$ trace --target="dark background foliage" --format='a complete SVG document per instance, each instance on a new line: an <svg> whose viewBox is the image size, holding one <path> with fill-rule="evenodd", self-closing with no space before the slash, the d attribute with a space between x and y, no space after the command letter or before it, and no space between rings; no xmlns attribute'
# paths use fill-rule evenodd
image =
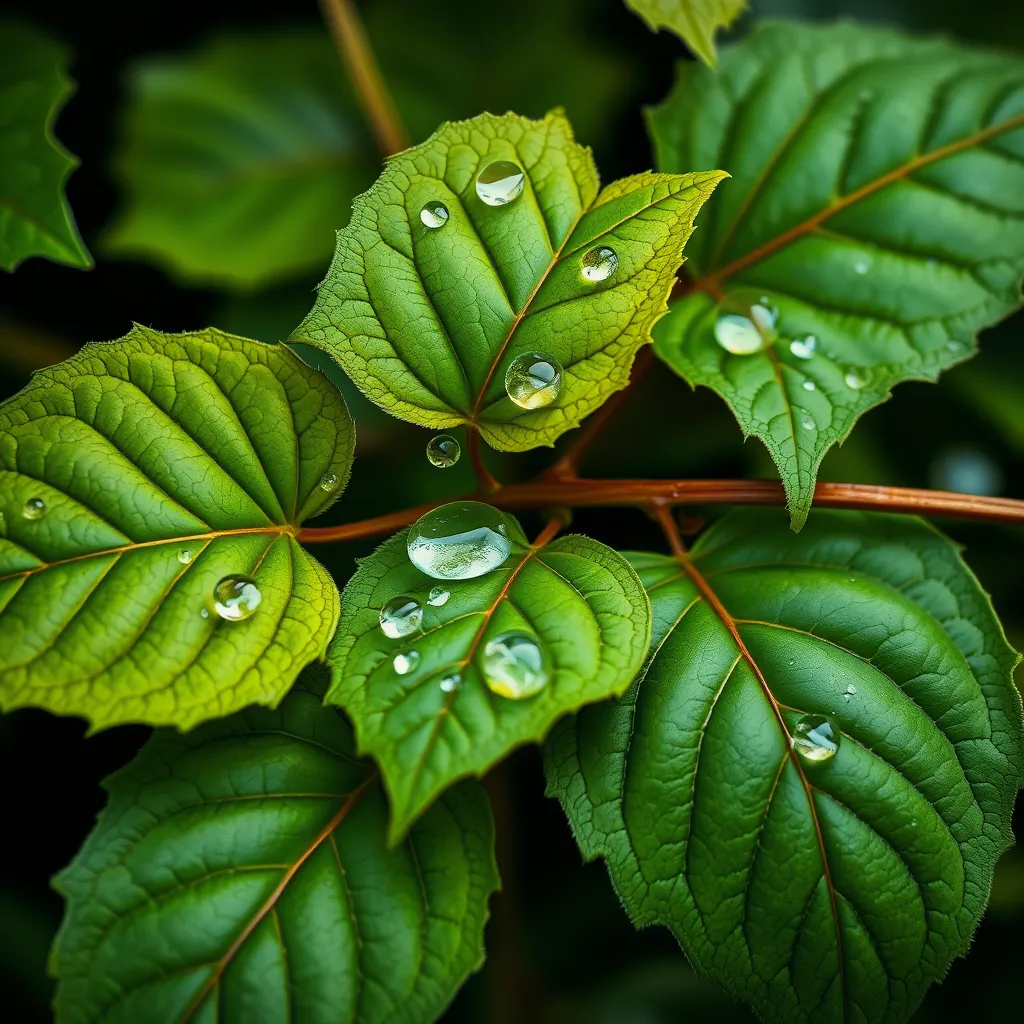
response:
<svg viewBox="0 0 1024 1024"><path fill-rule="evenodd" d="M118 338L133 320L171 332L211 325L271 341L284 337L308 309L319 272L242 294L182 285L147 263L107 258L97 240L122 200L112 169L125 101L127 68L141 55L188 50L216 32L319 23L315 4L225 0L137 4L7 1L5 8L69 44L79 90L57 122L60 139L83 160L67 190L81 230L98 263L86 274L34 259L0 280L0 399L18 391L32 370L69 354L85 341ZM445 1021L641 1023L748 1020L746 1013L692 973L667 932L632 930L599 864L583 867L558 805L545 799L538 752L521 751L488 778L498 821L504 891L492 904L487 966L462 990ZM664 97L676 59L689 59L674 37L653 35L616 0L519 0L487 5L475 0L363 0L362 9L417 142L433 125L423 123L435 98L444 116L469 117L485 106L536 116L563 104L607 180L649 167L651 157L639 109ZM87 737L83 723L26 710L0 717L0 777L6 782L0 870L0 977L10 1021L49 1020L46 952L62 911L48 879L70 860L104 801L99 781L134 755L148 731L130 726ZM1024 321L1020 314L985 334L978 359L947 374L939 385L901 384L892 402L866 415L848 443L825 459L822 479L940 487L1016 496L1024 495L1024 369L1018 355ZM598 476L774 476L768 457L755 442L745 445L727 408L705 389L695 393L659 366L584 467ZM956 963L944 985L932 989L917 1021L993 1020L1020 1003L1019 936L1024 925L1024 857L1012 850L997 867L991 906L968 960ZM346 497L331 514L337 522L457 493L472 485L469 468L434 471L422 456L428 433L387 418L347 387L360 435L355 472ZM976 43L1024 50L1024 5L1003 0L754 0L755 15L882 20L922 32L946 32ZM1008 527L950 524L1018 647L1024 640L1024 534ZM659 531L637 511L579 513L576 528L622 548L660 547ZM317 551L342 585L366 544ZM491 460L502 478L522 477L546 463L548 452ZM573 74L554 73L571 59Z"/></svg>

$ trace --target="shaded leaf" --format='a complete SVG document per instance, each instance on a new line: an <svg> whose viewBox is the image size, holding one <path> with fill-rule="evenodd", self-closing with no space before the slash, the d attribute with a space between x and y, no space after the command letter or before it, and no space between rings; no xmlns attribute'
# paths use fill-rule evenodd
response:
<svg viewBox="0 0 1024 1024"><path fill-rule="evenodd" d="M334 680L325 700L342 706L353 721L361 753L371 754L379 765L392 805L389 840L396 841L441 792L462 776L481 774L517 746L542 739L558 717L587 703L621 693L639 668L646 650L650 627L649 606L639 579L624 558L598 542L577 535L561 538L539 549L529 546L514 520L509 519L513 550L505 565L478 578L443 582L450 596L441 607L427 604L428 593L438 584L408 561L405 532L390 538L362 563L344 591L342 617L328 656ZM537 638L552 660L550 683L535 696L516 701L493 693L482 679L481 664L488 641L506 631L522 631ZM399 595L416 597L423 606L422 633L392 640L380 629L380 609ZM411 651L419 655L415 668L403 675L395 670L393 655ZM441 681L458 674L458 684L446 691Z"/></svg>
<svg viewBox="0 0 1024 1024"><path fill-rule="evenodd" d="M95 727L131 721L187 727L254 702L278 702L303 666L323 654L338 618L339 599L333 580L295 540L298 524L332 504L348 479L354 444L354 427L337 389L285 347L266 345L211 330L173 336L138 327L117 343L87 345L78 356L36 374L23 391L0 406L0 701L6 709L27 705L88 717ZM254 578L263 599L245 621L224 621L213 610L213 588L222 578L238 574ZM320 485L325 473L337 479L329 492Z"/></svg>
<svg viewBox="0 0 1024 1024"><path fill-rule="evenodd" d="M127 199L123 210L104 236L108 252L151 258L183 280L249 288L323 266L333 249L336 229L346 223L352 198L371 181L377 160L353 103L344 71L323 31L275 30L218 37L189 54L143 58L131 69L129 105L116 167Z"/></svg>
<svg viewBox="0 0 1024 1024"><path fill-rule="evenodd" d="M58 114L75 88L66 75L67 50L43 33L15 23L0 22L0 268L11 271L26 258L38 256L79 268L91 268L92 261L81 240L64 193L64 184L78 162L57 140L52 130Z"/></svg>
<svg viewBox="0 0 1024 1024"><path fill-rule="evenodd" d="M633 357L660 315L695 215L722 175L716 171L697 175L641 174L615 182L599 193L597 175L588 151L574 143L569 123L556 113L536 122L511 114L500 117L486 115L443 127L426 142L391 159L373 189L356 199L350 224L339 233L336 255L313 308L292 337L329 351L369 398L399 418L430 427L476 426L493 447L518 451L550 443L627 383ZM525 411L507 398L504 373L516 356L535 351L553 355L565 370L559 397L548 406ZM527 178L521 195L502 207L486 205L476 193L477 173L498 160L521 166ZM580 266L585 255L597 246L612 246L619 260L615 273L600 282L585 279ZM443 226L430 228L420 218L427 202L443 202L449 216Z"/></svg>
<svg viewBox="0 0 1024 1024"><path fill-rule="evenodd" d="M715 34L719 28L727 28L747 5L747 0L626 0L626 5L641 17L653 32L665 28L678 35L702 61L711 67L716 66Z"/></svg>
<svg viewBox="0 0 1024 1024"><path fill-rule="evenodd" d="M396 849L385 847L386 804L372 766L353 757L351 731L341 717L309 692L295 691L275 710L252 709L186 734L159 731L132 763L107 780L110 802L76 860L55 881L67 898L67 912L53 952L52 968L58 980L57 1020L65 1024L105 1021L129 1024L300 1020L315 1024L430 1021L440 1014L466 976L483 961L482 935L489 896L498 886L490 808L480 784L467 782L445 794Z"/></svg>
<svg viewBox="0 0 1024 1024"><path fill-rule="evenodd" d="M833 443L843 440L860 414L888 398L893 384L906 379L935 379L940 371L974 352L976 332L1017 307L1024 264L1024 65L1018 58L851 25L820 27L774 23L724 54L719 75L683 64L673 95L650 116L661 168L727 166L734 178L712 206L689 256L693 286L659 326L655 350L690 383L710 386L729 402L744 431L763 439L783 476L795 529L805 520L821 458ZM779 309L780 341L753 355L731 355L715 342L716 300L743 287Z"/></svg>
<svg viewBox="0 0 1024 1024"><path fill-rule="evenodd" d="M795 537L777 512L747 510L730 515L701 537L686 565L661 555L630 556L651 596L654 624L650 662L629 692L617 702L589 709L558 727L547 748L549 791L561 799L585 858L605 857L616 888L636 925L659 923L671 928L693 962L770 1021L906 1020L932 982L943 977L952 959L965 953L987 900L995 859L1011 844L1010 817L1024 764L1020 699L1010 679L1017 657L1008 645L990 604L953 544L919 519L818 511ZM796 754L789 741L806 713L826 716L840 737L835 756L815 763Z"/></svg>

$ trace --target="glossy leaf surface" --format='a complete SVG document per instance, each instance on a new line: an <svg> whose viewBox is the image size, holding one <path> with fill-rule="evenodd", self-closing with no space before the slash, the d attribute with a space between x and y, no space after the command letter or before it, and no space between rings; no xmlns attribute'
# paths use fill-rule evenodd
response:
<svg viewBox="0 0 1024 1024"><path fill-rule="evenodd" d="M53 131L54 122L74 88L66 74L68 58L65 49L46 35L19 24L0 21L0 267L11 271L23 260L36 255L79 268L92 267L91 259L80 238L64 193L65 182L78 162L57 140Z"/></svg>
<svg viewBox="0 0 1024 1024"><path fill-rule="evenodd" d="M537 122L511 114L499 118L485 114L466 122L445 125L426 142L391 159L373 189L356 199L350 224L339 234L336 255L312 310L292 337L329 351L370 399L400 418L431 428L475 424L492 447L518 451L550 443L627 383L633 359L660 315L696 214L722 176L718 171L695 175L642 173L600 189L590 153L574 142L568 121L554 113ZM524 410L512 402L505 390L505 372L516 357L533 351L551 355L565 368L560 395L548 406ZM503 205L489 205L477 194L477 176L497 161L512 164L525 175L520 195ZM582 262L592 249L613 248L618 265L605 280L588 280ZM442 203L446 214L440 225L423 222L428 203Z"/></svg>
<svg viewBox="0 0 1024 1024"><path fill-rule="evenodd" d="M76 860L56 880L68 906L51 962L58 981L57 1020L63 1024L165 1024L299 1020L314 1024L365 1024L432 1021L439 1015L464 979L483 959L482 935L489 896L498 886L490 808L480 784L467 782L445 794L396 849L385 847L387 807L373 766L354 759L349 725L311 693L296 690L275 710L251 709L183 735L169 730L157 733L132 763L108 780L109 804Z"/></svg>
<svg viewBox="0 0 1024 1024"><path fill-rule="evenodd" d="M429 592L439 584L415 567L407 557L405 532L392 537L362 563L344 591L342 617L328 657L335 678L326 700L343 707L354 723L360 751L372 755L381 769L392 807L390 839L398 839L433 800L459 777L481 774L518 745L541 740L558 717L585 704L623 692L641 665L650 631L650 606L635 572L621 555L587 537L567 536L538 549L531 548L512 519L513 550L505 565L475 579L445 581L443 587L450 595L441 607L428 604ZM520 631L536 638L551 660L550 682L538 694L518 701L497 695L485 685L481 668L488 642L506 631ZM402 638L390 639L380 628L380 609L399 595L417 598L424 609L420 631ZM395 669L394 655L412 651L419 655L414 668L402 675ZM441 682L457 674L460 680L446 691Z"/></svg>
<svg viewBox="0 0 1024 1024"><path fill-rule="evenodd" d="M703 62L713 68L716 64L715 34L719 28L728 27L743 9L747 8L747 0L626 0L626 5L637 13L654 32L664 27L678 35Z"/></svg>
<svg viewBox="0 0 1024 1024"><path fill-rule="evenodd" d="M696 966L755 1007L765 1021L904 1021L956 956L964 955L987 900L995 859L1011 843L1010 818L1024 763L1020 699L1010 678L1015 660L987 598L951 543L919 519L818 511L796 537L778 512L747 510L730 515L701 537L687 566L661 555L631 555L652 600L654 624L650 661L634 685L618 702L587 709L556 728L548 747L549 792L561 799L585 858L605 857L615 886L636 925L659 923L671 928ZM825 716L839 740L835 755L816 761L795 752L789 740L806 714Z"/></svg>
<svg viewBox="0 0 1024 1024"><path fill-rule="evenodd" d="M130 72L130 100L116 164L127 202L105 237L105 248L112 253L150 258L184 280L247 288L324 266L334 248L335 231L347 221L352 198L371 182L377 158L351 100L345 72L328 40L321 31L280 30L224 36L188 55L140 59Z"/></svg>
<svg viewBox="0 0 1024 1024"><path fill-rule="evenodd" d="M689 252L692 287L657 330L656 351L690 383L710 386L728 401L745 432L763 439L783 476L795 528L805 521L820 460L865 410L885 400L899 380L936 378L940 371L973 353L977 331L1018 307L1024 263L1024 64L1017 58L864 27L773 24L724 53L719 74L683 64L672 96L650 116L660 167L665 170L725 166L733 177L702 218L703 228ZM779 340L762 352L733 356L716 342L717 300L744 288L778 310Z"/></svg>
<svg viewBox="0 0 1024 1024"><path fill-rule="evenodd" d="M276 703L306 664L323 654L339 615L338 593L332 579L295 541L298 524L332 504L348 479L354 443L354 427L337 389L285 347L266 345L214 331L167 336L138 326L120 342L88 345L75 357L37 374L23 391L0 406L0 702L7 709L27 705L88 717L95 727L131 721L187 727L253 702ZM226 622L215 610L214 587L227 576L253 578L262 598L249 619Z"/></svg>

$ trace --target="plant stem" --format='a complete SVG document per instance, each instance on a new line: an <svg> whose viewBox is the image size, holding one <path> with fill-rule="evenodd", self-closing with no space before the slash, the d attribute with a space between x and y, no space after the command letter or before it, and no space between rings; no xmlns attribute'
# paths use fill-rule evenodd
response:
<svg viewBox="0 0 1024 1024"><path fill-rule="evenodd" d="M492 495L500 490L502 485L489 471L483 459L481 448L479 431L470 424L467 428L467 454L476 477L479 493L484 496Z"/></svg>
<svg viewBox="0 0 1024 1024"><path fill-rule="evenodd" d="M322 11L330 33L349 71L358 97L383 156L389 156L410 147L410 139L388 91L360 17L353 0L320 0Z"/></svg>
<svg viewBox="0 0 1024 1024"><path fill-rule="evenodd" d="M674 556L682 562L686 562L688 554L670 505L660 500L653 503L651 507L660 524Z"/></svg>

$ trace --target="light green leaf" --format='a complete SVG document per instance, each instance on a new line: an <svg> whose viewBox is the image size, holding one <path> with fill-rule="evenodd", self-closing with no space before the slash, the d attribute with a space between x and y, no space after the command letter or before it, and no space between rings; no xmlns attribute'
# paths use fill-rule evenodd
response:
<svg viewBox="0 0 1024 1024"><path fill-rule="evenodd" d="M426 603L430 591L439 584L408 561L405 532L391 538L362 563L344 591L342 617L328 656L334 679L325 701L342 706L354 722L360 752L372 755L380 767L392 807L389 841L398 840L441 792L462 776L482 774L517 746L542 739L557 718L584 705L622 692L637 672L647 648L650 626L650 607L639 579L624 558L600 543L580 536L563 537L539 549L530 546L511 517L512 554L503 566L475 579L443 582L449 597L440 607ZM537 639L552 661L549 685L535 695L519 701L495 694L484 682L481 666L487 643L505 631L522 631ZM414 596L423 606L421 633L391 640L380 628L380 609L398 596ZM393 656L412 651L419 657L410 672L396 672Z"/></svg>
<svg viewBox="0 0 1024 1024"><path fill-rule="evenodd" d="M745 433L759 436L771 452L786 487L794 528L801 527L810 505L818 466L829 446L844 439L860 414L888 398L894 383L909 379L934 380L941 370L973 354L977 331L1018 307L1024 263L1024 63L1018 58L851 25L823 27L773 23L724 54L719 74L683 65L673 94L650 117L662 169L726 166L734 178L711 206L689 256L693 280L688 293L657 328L656 352L691 383L709 385L729 402ZM731 355L715 342L716 300L745 287L779 309L780 341L753 355Z"/></svg>
<svg viewBox="0 0 1024 1024"><path fill-rule="evenodd" d="M284 346L266 345L211 330L168 336L139 326L119 342L87 345L77 356L36 374L27 388L0 406L0 703L6 709L29 705L87 717L96 728L124 722L189 726L254 702L275 704L304 665L322 656L337 622L340 598L331 577L296 541L297 526L332 503L348 479L354 446L354 427L338 390ZM225 621L214 610L213 591L220 580L233 574L253 578L263 600L245 621Z"/></svg>
<svg viewBox="0 0 1024 1024"><path fill-rule="evenodd" d="M475 425L494 448L519 451L552 442L627 383L635 352L650 339L650 327L666 310L665 300L698 211L723 174L671 175L644 173L615 182L601 191L589 152L574 142L568 121L556 113L536 122L511 114L500 117L485 114L468 121L445 125L426 142L391 159L374 187L356 200L350 224L339 233L336 255L311 312L292 336L328 351L369 398L399 418L434 428ZM560 396L548 406L525 411L508 398L503 380L510 362L529 351L550 354L565 368ZM522 194L504 206L488 206L476 193L477 174L496 161L512 162L526 173ZM618 268L605 280L585 279L580 261L597 246L614 248ZM443 202L448 216L442 227L428 227L420 217L428 202Z"/></svg>
<svg viewBox="0 0 1024 1024"><path fill-rule="evenodd" d="M53 951L52 968L58 980L56 1007L59 1024L167 1024L296 1020L312 1024L419 1023L436 1019L467 975L483 961L482 935L489 896L498 886L490 808L480 784L467 782L445 794L397 849L385 847L386 804L372 766L353 757L350 729L336 711L323 708L315 695L297 690L276 710L252 709L187 734L159 731L132 763L107 781L110 802L78 857L55 881L67 900L67 913Z"/></svg>
<svg viewBox="0 0 1024 1024"><path fill-rule="evenodd" d="M747 6L747 0L626 0L626 5L641 17L653 32L657 32L661 28L666 28L678 35L703 62L713 68L716 64L715 35L718 29L728 27Z"/></svg>
<svg viewBox="0 0 1024 1024"><path fill-rule="evenodd" d="M816 512L796 537L778 512L747 510L729 515L701 538L685 565L661 555L630 556L651 596L654 621L651 655L645 671L621 700L584 711L555 730L548 748L549 791L561 800L586 859L605 857L616 889L637 926L658 923L670 927L696 967L754 1006L765 1021L905 1021L954 958L965 953L986 903L996 857L1011 844L1010 817L1024 766L1020 699L1010 678L1016 661L988 600L953 544L921 520L846 512ZM795 753L790 740L803 714L825 715L840 739L833 757L816 761Z"/></svg>
<svg viewBox="0 0 1024 1024"><path fill-rule="evenodd" d="M352 198L371 181L377 160L352 101L343 68L322 31L274 30L219 37L188 55L143 58L131 70L129 104L116 168L128 200L103 241L108 252L150 258L184 281L248 288L321 267L332 252L336 229L346 222Z"/></svg>
<svg viewBox="0 0 1024 1024"><path fill-rule="evenodd" d="M15 23L0 21L0 268L11 271L26 258L38 256L79 268L90 268L93 262L82 242L64 193L65 181L79 162L54 138L53 127L59 112L75 88L66 75L68 57L65 48L38 31Z"/></svg>

